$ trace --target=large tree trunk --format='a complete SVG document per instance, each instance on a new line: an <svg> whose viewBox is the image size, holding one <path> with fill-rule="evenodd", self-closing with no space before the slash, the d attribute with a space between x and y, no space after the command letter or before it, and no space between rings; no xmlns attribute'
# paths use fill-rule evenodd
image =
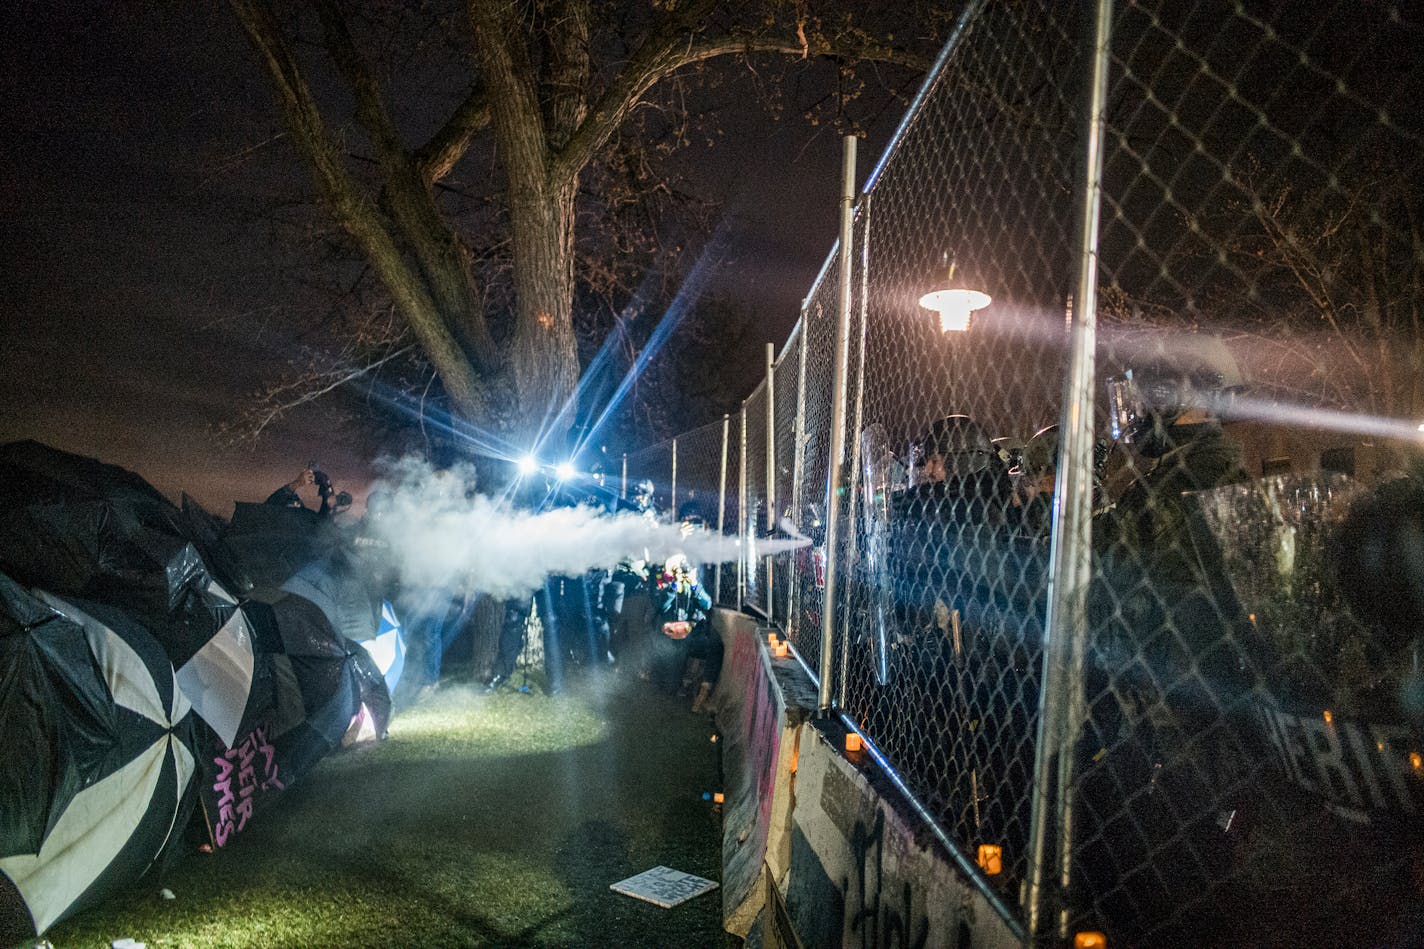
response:
<svg viewBox="0 0 1424 949"><path fill-rule="evenodd" d="M582 0L562 0L550 24L544 49L549 81L541 96L538 72L531 61L520 6L510 0L471 0L470 11L477 53L490 93L492 122L508 187L514 257L515 321L510 367L516 400L515 422L521 436L531 440L550 431L557 436L572 419L579 368L572 319L574 288L573 227L577 174L555 179L550 172L552 149L561 146L584 116L587 73L587 9Z"/></svg>
<svg viewBox="0 0 1424 949"><path fill-rule="evenodd" d="M566 428L576 408L573 403L579 373L578 356L572 318L574 292L573 255L574 182L552 193L516 196L511 207L515 267L516 325L510 361L520 427L526 434Z"/></svg>

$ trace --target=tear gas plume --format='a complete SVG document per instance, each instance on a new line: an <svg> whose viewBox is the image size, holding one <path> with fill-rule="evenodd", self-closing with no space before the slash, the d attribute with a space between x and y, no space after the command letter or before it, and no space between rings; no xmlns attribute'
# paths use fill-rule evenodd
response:
<svg viewBox="0 0 1424 949"><path fill-rule="evenodd" d="M450 585L503 598L525 595L540 587L547 575L577 576L594 567L610 568L625 559L662 563L675 554L684 554L693 565L735 561L744 551L737 538L704 531L685 533L678 524L657 523L632 511L611 515L589 507L558 507L535 514L468 490L472 473L458 469L436 472L423 462L409 459L391 464L375 490L385 493L379 516L368 517L363 531L385 544L402 582L414 585ZM808 540L757 540L755 555L765 556L805 546Z"/></svg>

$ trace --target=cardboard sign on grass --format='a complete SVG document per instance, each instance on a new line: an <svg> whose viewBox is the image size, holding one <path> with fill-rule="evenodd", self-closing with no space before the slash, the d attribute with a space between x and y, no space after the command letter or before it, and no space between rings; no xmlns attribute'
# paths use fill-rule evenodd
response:
<svg viewBox="0 0 1424 949"><path fill-rule="evenodd" d="M611 885L613 890L666 908L670 908L718 887L717 882L662 866L658 866Z"/></svg>

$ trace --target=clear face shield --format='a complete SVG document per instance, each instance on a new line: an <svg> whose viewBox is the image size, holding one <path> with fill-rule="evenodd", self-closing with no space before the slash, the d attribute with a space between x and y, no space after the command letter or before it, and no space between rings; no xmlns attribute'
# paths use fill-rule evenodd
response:
<svg viewBox="0 0 1424 949"><path fill-rule="evenodd" d="M925 445L918 443L914 443L910 447L906 460L903 466L903 478L897 480L911 488L927 482L929 479L928 464L930 457Z"/></svg>
<svg viewBox="0 0 1424 949"><path fill-rule="evenodd" d="M1107 384L1113 436L1130 443L1154 424L1169 425L1191 407L1205 407L1202 399L1197 396L1191 379L1177 371L1129 370L1120 376L1111 377Z"/></svg>
<svg viewBox="0 0 1424 949"><path fill-rule="evenodd" d="M1115 440L1130 442L1134 433L1146 415L1145 407L1131 370L1123 374L1111 376L1107 381L1107 388L1110 428L1112 436Z"/></svg>

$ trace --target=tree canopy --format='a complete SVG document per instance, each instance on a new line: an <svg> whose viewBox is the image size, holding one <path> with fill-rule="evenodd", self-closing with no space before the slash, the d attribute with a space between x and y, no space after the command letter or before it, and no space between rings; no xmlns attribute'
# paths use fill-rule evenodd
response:
<svg viewBox="0 0 1424 949"><path fill-rule="evenodd" d="M506 440L528 440L569 426L580 369L574 302L586 293L612 302L667 251L657 220L670 191L649 158L686 140L687 105L658 95L721 62L830 64L830 86L819 106L849 124L870 72L883 89L925 70L950 15L937 5L687 0L652 0L639 4L585 0L471 0L453 5L323 0L301 4L270 0L228 0L268 77L294 148L313 176L322 207L390 303L398 329L365 356L373 361L410 347L430 365L451 411Z"/></svg>

